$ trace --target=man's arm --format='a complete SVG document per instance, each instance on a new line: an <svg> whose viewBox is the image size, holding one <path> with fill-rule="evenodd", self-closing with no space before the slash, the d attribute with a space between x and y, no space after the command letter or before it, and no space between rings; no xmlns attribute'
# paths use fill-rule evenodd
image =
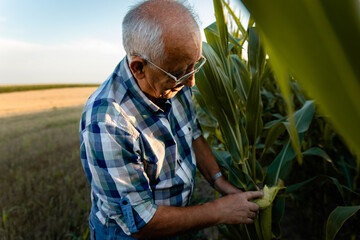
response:
<svg viewBox="0 0 360 240"><path fill-rule="evenodd" d="M221 171L210 148L203 136L200 136L192 143L196 157L197 166L200 171L209 183L212 177L217 173ZM224 195L243 192L234 186L226 179L222 176L215 181L214 186L217 191Z"/></svg>
<svg viewBox="0 0 360 240"><path fill-rule="evenodd" d="M257 191L253 192L247 192L232 194L201 205L184 207L159 206L154 216L138 233L132 234L133 237L142 238L155 238L165 236L170 236L189 231L225 223L225 224L252 223L255 216L255 212L259 209L258 205L249 201L251 199L261 197L262 193Z"/></svg>
<svg viewBox="0 0 360 240"><path fill-rule="evenodd" d="M141 228L139 232L132 235L139 238L149 238L174 235L192 230L199 229L224 223L229 224L245 223L247 224L252 223L255 216L255 212L259 209L257 205L248 200L255 198L262 197L262 193L258 191L250 192L243 192L235 187L227 181L224 177L220 177L215 182L215 187L218 191L227 196L215 200L201 205L185 207L159 206L155 214L148 224ZM201 136L193 142L193 146L196 156L197 164L201 172L209 182L214 174L220 171L219 167L205 139Z"/></svg>

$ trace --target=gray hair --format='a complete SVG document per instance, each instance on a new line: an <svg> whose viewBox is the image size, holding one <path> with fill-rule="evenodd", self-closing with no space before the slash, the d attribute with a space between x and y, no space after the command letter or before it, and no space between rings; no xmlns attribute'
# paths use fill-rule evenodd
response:
<svg viewBox="0 0 360 240"><path fill-rule="evenodd" d="M159 63L166 59L165 50L161 27L156 18L150 16L146 14L147 10L145 6L144 8L145 3L153 1L154 0L145 0L147 1L142 1L130 9L124 18L122 25L123 46L127 54L128 59L131 59L131 54L138 54L151 60ZM176 0L162 0L165 2L175 2L192 16L195 23L199 26L198 22L198 18L193 10L186 1ZM160 12L164 9L159 9Z"/></svg>

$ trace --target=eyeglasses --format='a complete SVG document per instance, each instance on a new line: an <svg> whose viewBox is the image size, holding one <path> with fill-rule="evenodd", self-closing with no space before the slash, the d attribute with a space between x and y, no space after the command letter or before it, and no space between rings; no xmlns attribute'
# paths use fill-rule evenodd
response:
<svg viewBox="0 0 360 240"><path fill-rule="evenodd" d="M199 71L201 67L205 64L206 60L207 59L203 56L201 56L201 58L195 65L194 70L186 74L179 78L178 78L164 70L148 59L138 54L129 54L132 56L137 56L142 58L160 70L167 75L176 82L176 85L178 85L182 83L186 80L191 76Z"/></svg>

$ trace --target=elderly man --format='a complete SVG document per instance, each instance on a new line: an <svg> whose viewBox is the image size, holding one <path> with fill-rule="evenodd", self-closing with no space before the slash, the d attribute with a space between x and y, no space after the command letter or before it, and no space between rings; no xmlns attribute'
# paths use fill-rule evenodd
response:
<svg viewBox="0 0 360 240"><path fill-rule="evenodd" d="M202 136L192 101L191 87L195 84L194 75L207 60L201 55L201 35L198 25L189 9L174 0L150 0L140 3L128 12L123 22L123 42L127 55L119 64L109 78L96 91L86 103L80 124L81 158L86 175L91 186L92 207L89 219L92 239L166 238L187 231L223 223L252 223L258 206L248 200L262 196L262 192L242 192L231 184L223 177L208 145ZM196 166L208 181L224 196L214 201L195 206L188 206L194 187L194 181Z"/></svg>

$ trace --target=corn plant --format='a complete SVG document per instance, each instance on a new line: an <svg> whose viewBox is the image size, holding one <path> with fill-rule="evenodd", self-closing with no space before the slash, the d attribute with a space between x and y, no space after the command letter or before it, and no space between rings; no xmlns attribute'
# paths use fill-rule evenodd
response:
<svg viewBox="0 0 360 240"><path fill-rule="evenodd" d="M241 0L254 16L272 61L274 69L279 79L283 94L287 100L291 112L287 74L293 74L297 76L299 82L311 97L317 100L320 110L327 115L335 128L342 136L349 147L357 157L357 164L356 175L351 185L355 191L359 182L360 168L360 124L360 103L359 99L360 85L359 81L360 77L359 59L360 45L360 13L358 0L340 1L313 0L293 1L277 1ZM353 215L358 210L360 206L349 206L342 208L337 208L330 216L328 222L332 221L336 217L340 218L344 215L348 217ZM336 227L328 223L326 233L326 239L333 239L336 233L333 229L337 229L343 224L340 220Z"/></svg>
<svg viewBox="0 0 360 240"><path fill-rule="evenodd" d="M262 188L265 195L263 199L257 200L260 210L254 225L227 226L225 233L231 239L271 239L280 236L279 222L284 211L284 198L277 194L284 188L283 181L291 170L292 161L300 150L300 145L303 135L308 129L314 114L314 105L312 101L305 101L296 112L289 117L278 114L273 114L268 122L264 123L262 93L266 91L263 87L264 83L274 78L260 38L251 20L247 32L237 19L239 38L229 34L223 7L224 2L214 0L216 22L205 29L206 40L203 44L203 54L208 60L202 69L197 75L197 91L194 91L197 102L201 107L200 112L203 126L208 140L214 147L213 152L224 173L232 184L246 191ZM268 151L274 151L274 147L279 150L274 160L265 164ZM248 62L242 58L242 46L246 40L248 44ZM279 146L275 146L278 140L281 142Z"/></svg>

